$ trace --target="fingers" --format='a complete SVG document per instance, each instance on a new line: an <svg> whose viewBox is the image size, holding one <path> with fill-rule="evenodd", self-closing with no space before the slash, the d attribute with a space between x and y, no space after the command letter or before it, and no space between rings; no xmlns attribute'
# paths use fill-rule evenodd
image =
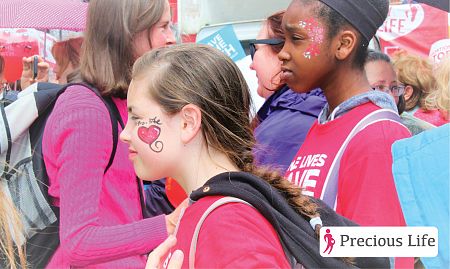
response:
<svg viewBox="0 0 450 269"><path fill-rule="evenodd" d="M30 56L32 57L23 57L22 60L23 67L21 79L21 84L22 88L25 88L32 84L36 82L48 82L49 73L49 69L50 67L48 63L44 61L43 57L38 56L38 64L37 77L33 78L33 67L34 56Z"/></svg>
<svg viewBox="0 0 450 269"><path fill-rule="evenodd" d="M22 60L22 66L23 64L21 79L21 88L24 89L30 85L34 82L32 68L33 57L23 57Z"/></svg>
<svg viewBox="0 0 450 269"><path fill-rule="evenodd" d="M23 57L22 60L23 67L23 71L30 70L31 70L32 63L33 61L33 57Z"/></svg>
<svg viewBox="0 0 450 269"><path fill-rule="evenodd" d="M184 255L182 251L180 250L176 250L173 254L168 265L168 269L177 269L181 268L183 263L184 257Z"/></svg>
<svg viewBox="0 0 450 269"><path fill-rule="evenodd" d="M176 224L177 224L182 211L187 207L188 203L188 199L187 199L179 205L173 212L168 215L166 215L166 226L168 234L172 234L175 232Z"/></svg>
<svg viewBox="0 0 450 269"><path fill-rule="evenodd" d="M150 256L154 254L155 256L160 257L167 253L170 249L171 248L175 246L176 242L177 241L175 236L171 235L168 238L156 248L154 249L150 255Z"/></svg>
<svg viewBox="0 0 450 269"><path fill-rule="evenodd" d="M49 64L46 62L39 62L38 65L38 71L36 80L39 82L48 82L49 72Z"/></svg>
<svg viewBox="0 0 450 269"><path fill-rule="evenodd" d="M38 65L38 69L41 70L48 70L50 65L46 62L42 61L44 62L39 62Z"/></svg>
<svg viewBox="0 0 450 269"><path fill-rule="evenodd" d="M156 248L150 253L147 262L146 269L150 269L159 268L159 264L163 261L160 260L165 258L165 257L173 246L175 246L176 242L176 238L174 236L170 235L167 239Z"/></svg>

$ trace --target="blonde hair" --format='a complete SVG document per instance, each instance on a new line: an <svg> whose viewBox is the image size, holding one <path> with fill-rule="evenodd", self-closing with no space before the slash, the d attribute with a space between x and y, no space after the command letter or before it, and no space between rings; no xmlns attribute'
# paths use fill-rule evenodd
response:
<svg viewBox="0 0 450 269"><path fill-rule="evenodd" d="M110 95L125 98L131 78L131 69L135 60L133 40L136 34L145 30L149 31L162 18L167 0L91 0L89 4L88 11L87 27L85 33L85 39L82 48L82 54L80 70L82 79L87 82L98 88L103 95Z"/></svg>
<svg viewBox="0 0 450 269"><path fill-rule="evenodd" d="M434 73L436 80L436 87L434 91L425 99L425 107L429 110L438 109L442 111L449 112L450 110L450 57L446 57L435 67Z"/></svg>
<svg viewBox="0 0 450 269"><path fill-rule="evenodd" d="M393 55L392 60L397 73L398 79L400 82L406 86L410 85L413 89L413 92L410 98L406 101L405 110L409 111L413 109L417 106L421 108L425 108L425 98L432 92L435 87L435 79L433 74L432 65L428 60L402 51Z"/></svg>
<svg viewBox="0 0 450 269"><path fill-rule="evenodd" d="M14 269L19 268L26 268L26 258L24 248L14 243L22 241L23 230L20 218L11 200L5 194L2 187L0 187L0 243L2 262L5 262L1 265L7 266Z"/></svg>
<svg viewBox="0 0 450 269"><path fill-rule="evenodd" d="M255 141L250 123L250 109L251 101L249 89L241 72L234 62L218 50L206 45L190 44L184 44L166 48L157 49L147 53L137 60L133 68L133 79L140 79L145 77L148 84L148 94L154 100L169 114L174 114L180 111L186 104L194 104L201 110L202 114L201 130L206 141L207 146L225 154L241 171L252 173L265 180L280 192L285 198L300 214L310 217L318 215L317 206L310 198L301 194L301 190L276 172L261 168L255 167L252 151Z"/></svg>

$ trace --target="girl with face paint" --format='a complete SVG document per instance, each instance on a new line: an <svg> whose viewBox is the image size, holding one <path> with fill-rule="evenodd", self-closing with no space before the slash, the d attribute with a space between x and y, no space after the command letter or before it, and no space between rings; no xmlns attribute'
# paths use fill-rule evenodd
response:
<svg viewBox="0 0 450 269"><path fill-rule="evenodd" d="M311 218L322 216L329 223L344 225L349 223L331 209L305 195L275 171L263 169L255 165L252 150L255 143L250 121L251 100L249 91L242 74L234 62L221 52L207 45L183 44L150 52L141 57L135 64L127 102L129 114L128 122L120 137L129 147L129 156L139 177L148 180L154 180L165 176L174 177L190 197L190 204L183 214L177 229L177 243L175 247L185 253L182 268L291 268L294 259L307 268L343 268L351 266L342 259L320 257L317 233L321 224L311 224ZM223 204L204 218L209 206L220 203L223 196L236 197L245 200L248 204L234 202ZM366 267L380 268L388 264L388 259L370 260ZM201 227L196 237L193 229L200 223ZM196 243L191 243L193 238L197 238Z"/></svg>
<svg viewBox="0 0 450 269"><path fill-rule="evenodd" d="M282 63L282 80L295 91L304 92L312 88L318 87L322 89L328 103L319 116L318 121L313 124L302 146L288 169L286 176L291 182L303 189L303 193L322 199L328 199L328 203L339 213L364 226L404 226L405 223L394 184L391 168L392 163L391 146L394 141L411 136L409 130L398 122L387 120L379 121L368 126L351 139L343 152L339 163L334 162L335 157L352 129L366 116L381 109L387 109L397 112L397 107L391 96L372 90L363 70L369 42L386 18L389 7L389 0L363 0L359 1L341 0L293 0L287 10L283 20L283 27L285 31L285 44L278 56ZM334 178L337 185L328 185L330 178ZM333 197L329 196L328 188L333 188ZM412 266L412 259L407 258L405 263Z"/></svg>

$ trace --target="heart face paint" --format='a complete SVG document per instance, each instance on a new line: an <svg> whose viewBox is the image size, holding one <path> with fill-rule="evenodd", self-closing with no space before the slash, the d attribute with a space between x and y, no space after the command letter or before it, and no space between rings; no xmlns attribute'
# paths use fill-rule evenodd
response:
<svg viewBox="0 0 450 269"><path fill-rule="evenodd" d="M138 137L144 142L150 145L159 137L160 133L160 129L158 126L152 125L147 128L147 127L142 126L138 128Z"/></svg>
<svg viewBox="0 0 450 269"><path fill-rule="evenodd" d="M151 149L155 152L161 152L163 148L163 142L161 141L156 141L160 135L161 131L160 127L155 125L151 125L147 127L143 126L140 126L137 131L138 136L140 140L149 145ZM149 120L150 123L156 123L161 125L160 121L158 119L156 122L156 116L155 118ZM148 123L146 122L139 122L138 125L145 125Z"/></svg>
<svg viewBox="0 0 450 269"><path fill-rule="evenodd" d="M305 51L303 54L305 58L309 59L313 56L318 56L320 53L320 45L323 41L323 37L324 31L323 27L321 27L317 21L312 18L310 19L305 20L307 21L301 21L299 22L299 26L303 28L307 31L307 33L310 38L311 42L309 46Z"/></svg>

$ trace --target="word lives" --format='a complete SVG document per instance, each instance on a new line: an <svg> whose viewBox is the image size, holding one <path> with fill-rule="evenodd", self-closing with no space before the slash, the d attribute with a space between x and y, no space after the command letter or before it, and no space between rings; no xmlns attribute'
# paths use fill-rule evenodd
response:
<svg viewBox="0 0 450 269"><path fill-rule="evenodd" d="M304 190L303 191L304 195L314 196L316 185L322 169L321 168L326 164L327 154L313 154L315 155L298 156L291 164L288 169L287 179Z"/></svg>

